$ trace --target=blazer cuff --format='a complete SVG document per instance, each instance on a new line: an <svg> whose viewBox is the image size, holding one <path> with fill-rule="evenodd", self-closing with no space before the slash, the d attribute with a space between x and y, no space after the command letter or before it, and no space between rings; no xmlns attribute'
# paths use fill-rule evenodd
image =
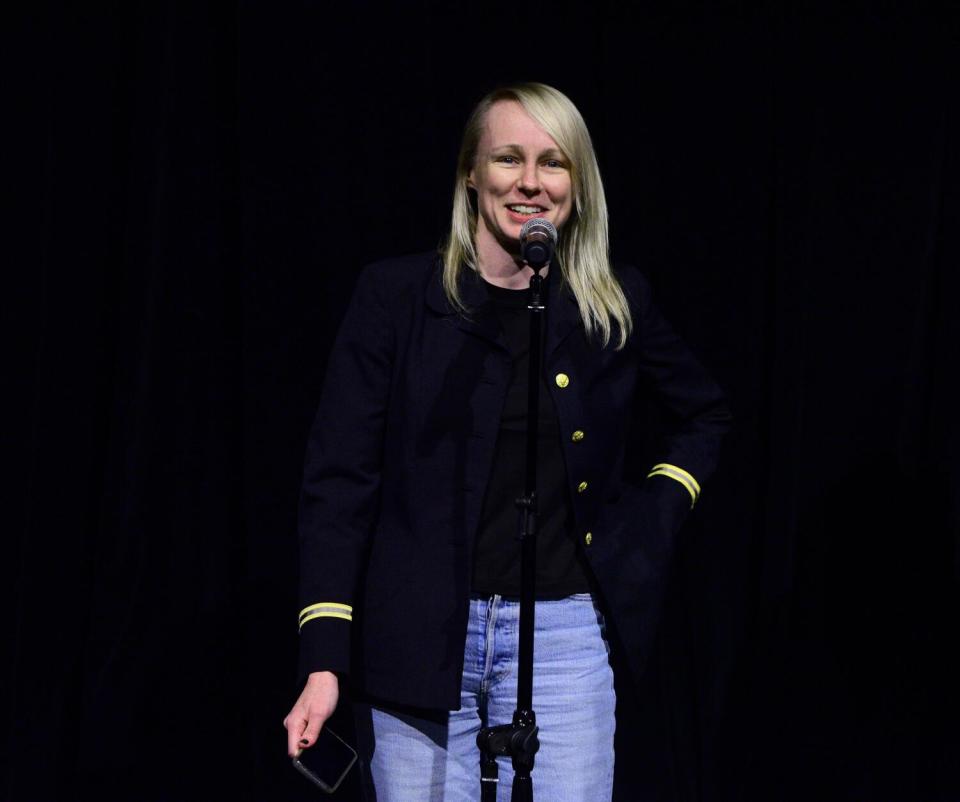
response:
<svg viewBox="0 0 960 802"><path fill-rule="evenodd" d="M302 685L310 674L319 671L330 671L343 675L349 674L350 662L350 621L341 616L328 615L304 618L301 612L302 622L300 632L298 667L298 682Z"/></svg>

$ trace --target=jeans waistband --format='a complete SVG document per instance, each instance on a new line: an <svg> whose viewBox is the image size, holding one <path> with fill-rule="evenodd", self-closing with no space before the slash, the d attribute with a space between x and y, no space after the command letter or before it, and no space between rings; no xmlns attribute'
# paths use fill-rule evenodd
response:
<svg viewBox="0 0 960 802"><path fill-rule="evenodd" d="M583 592L560 597L540 598L535 598L536 604L563 601L592 601L594 596L589 592ZM481 601L488 602L496 598L503 601L514 602L520 602L519 596L505 596L497 594L487 594L471 593L470 598L473 601Z"/></svg>

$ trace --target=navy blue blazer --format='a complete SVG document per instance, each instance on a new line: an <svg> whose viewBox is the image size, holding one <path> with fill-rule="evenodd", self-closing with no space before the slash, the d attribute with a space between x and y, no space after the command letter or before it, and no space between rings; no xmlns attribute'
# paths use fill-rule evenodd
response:
<svg viewBox="0 0 960 802"><path fill-rule="evenodd" d="M345 673L366 692L397 703L440 709L458 709L468 611L473 547L511 371L510 356L492 303L475 272L464 271L461 295L473 313L469 320L457 315L442 292L440 259L432 253L383 261L363 269L332 350L317 415L309 437L299 513L301 554L300 677L321 669ZM720 440L731 419L721 391L655 309L647 282L635 268L617 267L616 274L629 300L635 326L626 347L615 351L616 332L606 348L587 340L575 299L557 275L550 275L543 364L560 425L576 531L630 666L639 674L651 645L674 536L717 462ZM644 393L652 393L664 409L670 428L648 478L639 486L623 480L626 432Z"/></svg>

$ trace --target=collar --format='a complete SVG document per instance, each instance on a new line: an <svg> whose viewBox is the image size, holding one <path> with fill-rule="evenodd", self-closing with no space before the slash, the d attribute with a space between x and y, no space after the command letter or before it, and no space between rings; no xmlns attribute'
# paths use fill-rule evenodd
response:
<svg viewBox="0 0 960 802"><path fill-rule="evenodd" d="M457 327L469 334L483 338L503 349L507 348L492 299L475 272L468 268L462 271L458 281L462 300L471 312L471 318L467 319L457 314L444 293L442 282L442 260L438 258L430 275L426 293L426 304L439 315L455 318ZM544 363L569 334L578 328L582 328L582 322L576 300L559 269L555 268L548 281Z"/></svg>

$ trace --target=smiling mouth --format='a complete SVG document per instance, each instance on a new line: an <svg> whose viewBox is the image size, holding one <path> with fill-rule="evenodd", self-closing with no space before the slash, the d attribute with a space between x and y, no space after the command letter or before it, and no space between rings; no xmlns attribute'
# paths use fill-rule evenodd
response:
<svg viewBox="0 0 960 802"><path fill-rule="evenodd" d="M514 204L510 204L505 207L514 213L522 215L532 215L541 214L547 210L537 205Z"/></svg>

